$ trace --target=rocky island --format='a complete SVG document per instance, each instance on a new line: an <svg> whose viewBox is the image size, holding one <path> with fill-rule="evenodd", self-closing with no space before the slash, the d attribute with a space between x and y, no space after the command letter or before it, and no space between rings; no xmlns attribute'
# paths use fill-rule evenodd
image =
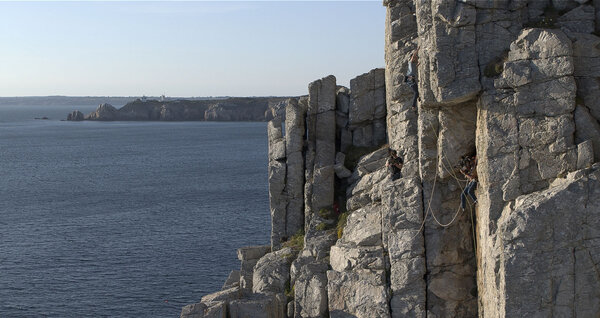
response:
<svg viewBox="0 0 600 318"><path fill-rule="evenodd" d="M443 1L386 0L385 69L375 69L352 80L349 88L337 86L334 75L309 83L307 97L288 99L284 113L268 122L269 190L272 227L270 246L241 247L238 251L241 268L232 272L221 291L202 297L198 303L183 307L181 318L220 317L486 317L598 317L600 310L600 73L600 1L489 0ZM466 182L456 167L462 156L472 153L477 154L477 203L470 201L466 211L460 210L460 197ZM417 109L411 109L412 91L404 82L408 61L418 46L418 87L421 96ZM396 150L404 162L399 179L393 181L386 166L388 148Z"/></svg>
<svg viewBox="0 0 600 318"><path fill-rule="evenodd" d="M226 121L268 121L280 112L287 97L232 97L223 99L183 100L166 101L137 99L118 109L107 103L100 104L95 112L85 115L77 110L68 114L67 121L74 121L90 120L101 121Z"/></svg>

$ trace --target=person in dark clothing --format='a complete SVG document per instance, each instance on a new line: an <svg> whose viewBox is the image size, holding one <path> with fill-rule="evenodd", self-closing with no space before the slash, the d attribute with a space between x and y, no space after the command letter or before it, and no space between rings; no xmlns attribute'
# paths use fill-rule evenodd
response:
<svg viewBox="0 0 600 318"><path fill-rule="evenodd" d="M398 156L396 150L389 149L389 153L390 157L388 159L386 163L386 167L389 169L392 176L392 181L396 180L400 178L401 178L401 170L403 165L403 161L401 157Z"/></svg>
<svg viewBox="0 0 600 318"><path fill-rule="evenodd" d="M477 199L474 192L477 186L477 173L476 169L477 165L477 160L476 156L470 156L462 160L460 172L466 177L468 181L467 185L461 194L461 207L464 212L466 204L466 199L467 195L472 198L475 204L477 203Z"/></svg>
<svg viewBox="0 0 600 318"><path fill-rule="evenodd" d="M417 67L419 63L418 60L418 52L419 48L417 48L413 53L409 61L406 75L404 78L404 82L411 88L413 92L413 96L411 109L416 109L417 100L420 99L419 96L417 81L416 77L417 71Z"/></svg>

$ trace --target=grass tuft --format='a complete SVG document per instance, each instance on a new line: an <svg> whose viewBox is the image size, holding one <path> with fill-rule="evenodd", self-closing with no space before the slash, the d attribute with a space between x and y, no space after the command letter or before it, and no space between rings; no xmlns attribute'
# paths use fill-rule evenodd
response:
<svg viewBox="0 0 600 318"><path fill-rule="evenodd" d="M343 234L343 231L345 227L347 222L347 218L349 214L348 212L343 212L339 217L338 222L336 227L337 231L337 236L340 240Z"/></svg>
<svg viewBox="0 0 600 318"><path fill-rule="evenodd" d="M282 244L283 247L289 247L293 249L294 250L299 251L303 249L304 247L304 232L302 228L287 241Z"/></svg>

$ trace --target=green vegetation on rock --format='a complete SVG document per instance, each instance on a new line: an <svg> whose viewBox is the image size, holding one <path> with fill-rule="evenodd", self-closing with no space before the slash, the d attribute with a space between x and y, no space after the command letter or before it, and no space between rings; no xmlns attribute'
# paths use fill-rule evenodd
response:
<svg viewBox="0 0 600 318"><path fill-rule="evenodd" d="M283 243L283 247L289 247L293 249L294 250L299 251L303 249L304 247L304 234L305 234L303 229L301 229L295 234L287 241Z"/></svg>
<svg viewBox="0 0 600 318"><path fill-rule="evenodd" d="M339 217L336 229L337 229L337 233L338 239L342 239L341 238L343 234L343 231L345 227L347 222L348 212L343 212Z"/></svg>

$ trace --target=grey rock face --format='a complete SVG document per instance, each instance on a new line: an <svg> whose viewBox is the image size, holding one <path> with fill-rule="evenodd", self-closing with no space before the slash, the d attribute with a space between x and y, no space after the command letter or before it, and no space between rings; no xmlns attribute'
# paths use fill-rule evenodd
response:
<svg viewBox="0 0 600 318"><path fill-rule="evenodd" d="M314 133L307 135L307 153L305 157L305 225L309 224L313 214L323 208L331 208L334 200L334 187L335 141L335 129L336 81L334 76L329 76L309 84L309 93L307 115L307 131Z"/></svg>
<svg viewBox="0 0 600 318"><path fill-rule="evenodd" d="M267 254L260 259L255 266L253 274L253 281L252 290L254 294L284 293L286 284L289 282L290 277L290 266L295 255L291 248L287 247L271 253Z"/></svg>
<svg viewBox="0 0 600 318"><path fill-rule="evenodd" d="M385 57L386 65L385 74L387 114L386 121L389 147L398 152L405 162L402 173L405 176L417 176L419 172L418 162L417 129L417 113L411 109L412 91L403 81L403 77L407 70L407 63L412 53L417 47L417 25L413 1L388 1L385 28Z"/></svg>
<svg viewBox="0 0 600 318"><path fill-rule="evenodd" d="M595 26L595 11L593 6L585 5L581 5L571 10L558 18L558 24L564 32L573 33L590 33L594 32Z"/></svg>
<svg viewBox="0 0 600 318"><path fill-rule="evenodd" d="M77 110L74 111L68 114L67 119L67 121L80 121L84 120L84 114L81 112Z"/></svg>
<svg viewBox="0 0 600 318"><path fill-rule="evenodd" d="M590 115L588 109L584 106L579 105L575 110L574 117L576 127L575 140L577 143L582 142L587 140L591 141L593 146L594 162L600 161L600 125L596 119Z"/></svg>
<svg viewBox="0 0 600 318"><path fill-rule="evenodd" d="M476 8L471 4L460 2L448 2L440 0L433 0L424 2L416 1L416 17L420 26L419 31L420 44L419 87L425 104L455 104L470 100L478 94L481 88L479 80L480 75L477 51L472 48L476 46L476 33L475 24L477 16Z"/></svg>
<svg viewBox="0 0 600 318"><path fill-rule="evenodd" d="M286 209L286 234L289 238L304 227L304 195L303 191L304 185L304 159L303 154L305 127L305 119L306 109L304 104L299 102L295 99L291 99L287 101L286 111L285 130L286 150L287 154L286 195L288 203Z"/></svg>
<svg viewBox="0 0 600 318"><path fill-rule="evenodd" d="M570 39L561 30L526 29L511 45L504 71L495 84L497 89L483 94L479 106L477 149L481 160L478 168L481 184L478 211L478 249L481 253L478 274L478 289L480 297L480 315L487 317L499 317L548 315L551 311L558 315L576 316L565 312L565 307L551 309L564 301L548 301L548 305L520 307L531 301L530 290L553 290L545 285L549 280L533 278L531 271L536 272L539 262L523 255L512 259L514 250L526 246L507 236L515 234L504 225L505 219L534 217L537 224L552 224L547 213L528 209L527 216L515 214L523 197L537 197L553 184L554 179L577 168L578 154L574 141L577 131L581 135L578 140L582 141L592 138L584 128L593 130L595 120L583 105L575 108L575 96L576 88L573 77L574 64L583 62L574 62ZM552 244L552 239L548 240L530 231L525 235L539 238L537 249L546 250L545 244ZM527 276L508 268L512 265L530 263ZM550 254L557 253L561 248L548 248ZM515 291L522 288L521 295ZM534 284L540 288L529 288ZM542 265L547 272L548 265ZM560 211L559 206L552 211ZM582 163L584 154L582 146Z"/></svg>
<svg viewBox="0 0 600 318"><path fill-rule="evenodd" d="M262 294L258 295L253 295L250 297L230 302L228 307L229 309L228 317L235 318L283 318L287 317L287 303L285 298L286 297L280 294L274 295L265 295Z"/></svg>
<svg viewBox="0 0 600 318"><path fill-rule="evenodd" d="M285 164L286 148L286 141L283 137L282 123L279 118L268 123L269 165L268 169L269 173L269 200L272 224L271 239L271 245L273 249L277 249L281 246L281 242L287 235L287 197L284 192L286 184L287 165Z"/></svg>
<svg viewBox="0 0 600 318"><path fill-rule="evenodd" d="M596 170L589 173L572 173L565 179L560 179L547 190L517 198L514 207L507 206L498 220L498 240L492 248L502 256L496 265L499 272L499 283L506 288L498 291L499 316L534 316L559 315L567 317L591 317L600 312L600 285L594 263L597 265L599 252L595 227L591 225L600 223L600 203L598 194L600 193L599 172ZM525 288L533 284L546 288ZM548 299L548 302L535 302L540 299Z"/></svg>
<svg viewBox="0 0 600 318"><path fill-rule="evenodd" d="M240 278L240 271L238 270L232 270L229 275L224 284L222 288L222 290L229 289L229 288L239 286Z"/></svg>
<svg viewBox="0 0 600 318"><path fill-rule="evenodd" d="M220 302L209 305L202 303L193 304L183 307L180 318L226 318L227 308L227 304L223 302Z"/></svg>
<svg viewBox="0 0 600 318"><path fill-rule="evenodd" d="M384 188L382 216L384 248L388 251L390 267L390 286L392 293L390 304L392 317L426 317L426 282L424 278L426 271L424 243L424 238L421 228L423 220L423 210L421 184L417 178L404 178Z"/></svg>
<svg viewBox="0 0 600 318"><path fill-rule="evenodd" d="M337 177L341 179L350 177L352 174L352 172L346 168L344 164L345 162L345 157L344 153L340 152L339 151L336 155L336 160L334 168L335 174L336 172Z"/></svg>
<svg viewBox="0 0 600 318"><path fill-rule="evenodd" d="M388 302L389 297L385 272L384 250L382 244L382 223L381 206L373 203L376 196L376 184L385 178L372 176L383 174L381 169L366 175L357 181L357 185L363 184L370 188L357 191L363 186L355 186L356 195L365 198L352 200L355 194L350 192L352 196L349 202L356 202L361 201L359 209L352 211L348 218L341 238L330 250L330 263L333 269L327 272L329 311L330 317L390 317ZM369 159L377 158L377 156L371 155ZM375 180L379 180L372 183L366 180ZM363 163L372 161L366 159Z"/></svg>
<svg viewBox="0 0 600 318"><path fill-rule="evenodd" d="M270 246L251 246L238 249L237 254L238 254L238 258L241 262L240 279L240 289L242 294L246 294L252 292L252 287L254 267L257 263L260 258L270 251Z"/></svg>
<svg viewBox="0 0 600 318"><path fill-rule="evenodd" d="M577 169L583 169L589 167L593 164L594 160L594 152L593 145L591 140L587 140L582 142L577 145L577 151L578 155L577 162Z"/></svg>
<svg viewBox="0 0 600 318"><path fill-rule="evenodd" d="M350 81L351 90L348 117L348 127L353 135L353 145L359 147L370 147L379 145L385 142L386 136L386 127L383 119L386 117L385 82L385 69L374 69L369 72L355 78Z"/></svg>
<svg viewBox="0 0 600 318"><path fill-rule="evenodd" d="M385 276L384 271L357 270L350 272L346 271L342 272L332 271L327 271L328 287L329 314L331 318L341 317L355 317L359 318L378 317L390 317L387 300L388 296L385 285Z"/></svg>
<svg viewBox="0 0 600 318"><path fill-rule="evenodd" d="M203 296L201 300L201 303L209 304L209 305L215 302L227 302L236 299L240 298L240 291L239 287L234 287L227 289L211 294Z"/></svg>
<svg viewBox="0 0 600 318"><path fill-rule="evenodd" d="M86 116L85 117L86 120L107 120L105 121L115 120L117 117L117 109L111 105L106 103L104 103L99 105L95 112L91 113Z"/></svg>
<svg viewBox="0 0 600 318"><path fill-rule="evenodd" d="M294 317L318 318L326 316L328 308L327 287L327 278L326 274L328 267L325 263L313 261L301 267L294 285Z"/></svg>

